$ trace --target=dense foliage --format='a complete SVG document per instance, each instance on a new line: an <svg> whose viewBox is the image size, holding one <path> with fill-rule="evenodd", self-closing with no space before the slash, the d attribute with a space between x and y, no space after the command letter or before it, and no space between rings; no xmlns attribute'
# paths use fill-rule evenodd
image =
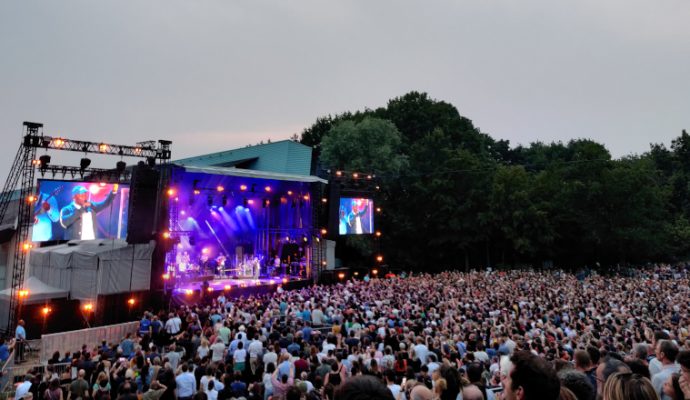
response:
<svg viewBox="0 0 690 400"><path fill-rule="evenodd" d="M643 155L614 159L603 144L583 139L548 144L539 142L511 148L508 141L494 139L477 128L451 104L429 98L425 93L412 92L390 100L385 108L346 113L320 118L302 133L299 141L316 149L321 164L327 168L376 172L383 186L377 200L385 211L378 222L386 230L382 240L387 263L401 267L419 266L428 269L551 263L574 268L586 265L634 264L649 261L685 259L690 248L690 136L684 131L668 148L656 143Z"/></svg>

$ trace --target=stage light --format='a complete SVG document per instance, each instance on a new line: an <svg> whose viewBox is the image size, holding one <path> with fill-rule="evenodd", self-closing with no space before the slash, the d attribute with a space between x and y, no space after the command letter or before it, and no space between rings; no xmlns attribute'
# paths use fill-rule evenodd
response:
<svg viewBox="0 0 690 400"><path fill-rule="evenodd" d="M213 292L214 290L214 288L212 287L208 287L207 290L209 293Z"/></svg>
<svg viewBox="0 0 690 400"><path fill-rule="evenodd" d="M140 147L135 147L134 149L134 153L138 155L141 154L142 150Z"/></svg>
<svg viewBox="0 0 690 400"><path fill-rule="evenodd" d="M224 288L224 290L228 291L231 290L231 285L225 285Z"/></svg>
<svg viewBox="0 0 690 400"><path fill-rule="evenodd" d="M165 233L164 231L162 235L164 239L170 239L171 235L169 231L166 231Z"/></svg>
<svg viewBox="0 0 690 400"><path fill-rule="evenodd" d="M288 282L288 278L282 278L282 283L287 283Z"/></svg>
<svg viewBox="0 0 690 400"><path fill-rule="evenodd" d="M97 195L100 190L100 186L96 184L91 184L89 187L89 192L93 195Z"/></svg>
<svg viewBox="0 0 690 400"><path fill-rule="evenodd" d="M184 216L185 214L186 216L186 211L185 210L181 210L180 213L180 215Z"/></svg>
<svg viewBox="0 0 690 400"><path fill-rule="evenodd" d="M187 296L189 296L193 294L193 290L191 289L185 289L185 291L184 291Z"/></svg>
<svg viewBox="0 0 690 400"><path fill-rule="evenodd" d="M175 190L173 188L169 188L167 191L167 195L170 197L171 197L175 194Z"/></svg>
<svg viewBox="0 0 690 400"><path fill-rule="evenodd" d="M32 195L30 195L29 197L28 195L27 201L28 203L32 203L36 201L36 196Z"/></svg>
<svg viewBox="0 0 690 400"><path fill-rule="evenodd" d="M293 193L292 191L288 190L287 193L287 195L291 196Z"/></svg>
<svg viewBox="0 0 690 400"><path fill-rule="evenodd" d="M86 169L90 166L91 162L92 161L88 158L85 157L80 160L80 168L82 171Z"/></svg>
<svg viewBox="0 0 690 400"><path fill-rule="evenodd" d="M381 231L376 231L375 234L376 237L380 237L382 235Z"/></svg>
<svg viewBox="0 0 690 400"><path fill-rule="evenodd" d="M52 310L50 307L44 306L41 311L44 317L48 315Z"/></svg>
<svg viewBox="0 0 690 400"><path fill-rule="evenodd" d="M375 188L376 190L380 190L380 186L377 185Z"/></svg>
<svg viewBox="0 0 690 400"><path fill-rule="evenodd" d="M303 237L303 241L306 243L308 240L309 239L305 236Z"/></svg>
<svg viewBox="0 0 690 400"><path fill-rule="evenodd" d="M270 200L268 199L264 199L263 202L263 206L262 204L263 208L264 208L268 207L270 204Z"/></svg>
<svg viewBox="0 0 690 400"><path fill-rule="evenodd" d="M84 311L89 312L91 312L93 309L93 305L92 303L88 303L83 306Z"/></svg>
<svg viewBox="0 0 690 400"><path fill-rule="evenodd" d="M61 147L65 145L66 141L60 138L55 138L53 141L53 146L56 147Z"/></svg>
<svg viewBox="0 0 690 400"><path fill-rule="evenodd" d="M373 275L377 275L378 273L378 269L373 269L372 272Z"/></svg>
<svg viewBox="0 0 690 400"><path fill-rule="evenodd" d="M383 257L382 255L378 255L376 258L377 263L378 262L382 262L383 261Z"/></svg>
<svg viewBox="0 0 690 400"><path fill-rule="evenodd" d="M322 261L322 265L325 266L327 265L327 261Z"/></svg>
<svg viewBox="0 0 690 400"><path fill-rule="evenodd" d="M195 190L193 191L194 195L199 195L200 193L200 191L199 190Z"/></svg>
<svg viewBox="0 0 690 400"><path fill-rule="evenodd" d="M338 274L338 278L342 280L343 279L345 278L345 273L341 272Z"/></svg>
<svg viewBox="0 0 690 400"><path fill-rule="evenodd" d="M353 175L352 175L354 179L358 179L359 175L358 173L353 173Z"/></svg>
<svg viewBox="0 0 690 400"><path fill-rule="evenodd" d="M309 195L304 195L303 198L306 202L307 201L309 200Z"/></svg>
<svg viewBox="0 0 690 400"><path fill-rule="evenodd" d="M27 290L19 290L18 295L19 298L24 298L28 297L29 293L29 291Z"/></svg>
<svg viewBox="0 0 690 400"><path fill-rule="evenodd" d="M290 239L288 235L287 237L286 235L285 240L289 242Z"/></svg>
<svg viewBox="0 0 690 400"><path fill-rule="evenodd" d="M270 186L266 186L265 189L266 192L271 192L271 190L272 190Z"/></svg>
<svg viewBox="0 0 690 400"><path fill-rule="evenodd" d="M377 213L379 213L383 210L379 207L377 207L376 210Z"/></svg>
<svg viewBox="0 0 690 400"><path fill-rule="evenodd" d="M243 184L241 186L240 184L240 189L241 191L245 191L247 190L247 186Z"/></svg>
<svg viewBox="0 0 690 400"><path fill-rule="evenodd" d="M274 279L270 279L269 282L270 285L274 285L275 284L275 280Z"/></svg>
<svg viewBox="0 0 690 400"><path fill-rule="evenodd" d="M31 243L24 243L22 246L23 251L28 251L33 247Z"/></svg>
<svg viewBox="0 0 690 400"><path fill-rule="evenodd" d="M40 160L36 159L35 159L33 160L32 161L32 165L34 166L36 166L40 165Z"/></svg>
<svg viewBox="0 0 690 400"><path fill-rule="evenodd" d="M43 155L39 157L40 164L40 168L44 170L47 168L51 161L51 156L49 155Z"/></svg>
<svg viewBox="0 0 690 400"><path fill-rule="evenodd" d="M321 199L322 203L327 203L328 199L327 198L323 198Z"/></svg>
<svg viewBox="0 0 690 400"><path fill-rule="evenodd" d="M168 273L164 273L162 276L163 280L169 280L170 278L170 274Z"/></svg>
<svg viewBox="0 0 690 400"><path fill-rule="evenodd" d="M371 180L372 179L372 175L367 175L367 179Z"/></svg>
<svg viewBox="0 0 690 400"><path fill-rule="evenodd" d="M342 171L336 171L336 176L341 177L342 175Z"/></svg>
<svg viewBox="0 0 690 400"><path fill-rule="evenodd" d="M118 173L122 173L125 171L126 167L127 164L123 161L118 161L116 164L116 170Z"/></svg>
<svg viewBox="0 0 690 400"><path fill-rule="evenodd" d="M327 233L327 229L323 228L324 229L320 229L322 230L320 231L322 235L326 235Z"/></svg>
<svg viewBox="0 0 690 400"><path fill-rule="evenodd" d="M254 204L254 200L253 199L249 199L248 202L249 206L250 205Z"/></svg>
<svg viewBox="0 0 690 400"><path fill-rule="evenodd" d="M106 185L106 183L104 182L99 182L99 186L101 187L105 187Z"/></svg>
<svg viewBox="0 0 690 400"><path fill-rule="evenodd" d="M359 272L354 272L354 276L359 276Z"/></svg>
<svg viewBox="0 0 690 400"><path fill-rule="evenodd" d="M209 249L207 248L203 248L202 250L202 254L207 254L209 253Z"/></svg>
<svg viewBox="0 0 690 400"><path fill-rule="evenodd" d="M224 187L222 185L218 185L216 188L216 189L218 192L222 192L224 191Z"/></svg>
<svg viewBox="0 0 690 400"><path fill-rule="evenodd" d="M137 301L133 298L129 298L127 302L129 306L134 306L136 302Z"/></svg>
<svg viewBox="0 0 690 400"><path fill-rule="evenodd" d="M99 152L104 153L108 151L108 146L106 144L100 143L98 149L99 147Z"/></svg>

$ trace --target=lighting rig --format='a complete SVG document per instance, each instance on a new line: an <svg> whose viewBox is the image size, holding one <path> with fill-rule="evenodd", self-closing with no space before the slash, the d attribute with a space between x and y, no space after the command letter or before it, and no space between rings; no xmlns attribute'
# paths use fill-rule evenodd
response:
<svg viewBox="0 0 690 400"><path fill-rule="evenodd" d="M0 224L4 220L10 203L17 199L16 195L18 190L19 196L14 257L12 267L12 282L7 332L12 332L16 322L17 313L22 301L27 296L22 296L25 271L27 254L33 246L28 239L33 219L31 214L33 209L32 201L36 198L34 182L36 169L43 177L47 173L58 175L85 178L97 180L118 181L126 179L129 175L124 161L119 160L113 170L90 168L91 160L85 157L81 159L79 166L64 166L52 165L50 155L45 154L36 159L37 149L64 151L70 151L108 155L144 158L150 167L158 163L167 164L171 157L171 141L164 140L141 142L133 146L83 141L44 135L42 123L23 122L23 138L15 157L0 197Z"/></svg>

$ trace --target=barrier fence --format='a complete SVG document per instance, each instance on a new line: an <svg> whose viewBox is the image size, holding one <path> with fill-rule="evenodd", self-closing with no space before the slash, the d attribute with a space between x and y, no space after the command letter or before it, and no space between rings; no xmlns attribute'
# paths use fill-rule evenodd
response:
<svg viewBox="0 0 690 400"><path fill-rule="evenodd" d="M90 349L98 345L104 340L109 343L114 342L119 343L124 336L128 333L136 334L139 326L139 321L125 323L91 328L73 331L42 335L41 342L40 359L41 363L46 363L55 351L59 351L61 354L66 351L74 352L80 350L85 343Z"/></svg>

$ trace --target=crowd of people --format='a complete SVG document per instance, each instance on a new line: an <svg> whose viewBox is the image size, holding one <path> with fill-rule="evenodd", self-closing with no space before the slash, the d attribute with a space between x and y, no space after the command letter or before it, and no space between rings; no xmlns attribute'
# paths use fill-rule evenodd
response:
<svg viewBox="0 0 690 400"><path fill-rule="evenodd" d="M139 323L139 330L117 343L104 343L61 354L57 351L43 372L29 375L16 387L16 399L135 399L153 400L306 399L484 400L499 399L690 399L690 355L689 276L685 267L663 267L632 274L607 276L533 271L453 272L388 279L352 280L334 285L315 285L304 289L240 298L227 297L222 293L201 303L158 312L147 311ZM61 373L55 366L70 365Z"/></svg>

